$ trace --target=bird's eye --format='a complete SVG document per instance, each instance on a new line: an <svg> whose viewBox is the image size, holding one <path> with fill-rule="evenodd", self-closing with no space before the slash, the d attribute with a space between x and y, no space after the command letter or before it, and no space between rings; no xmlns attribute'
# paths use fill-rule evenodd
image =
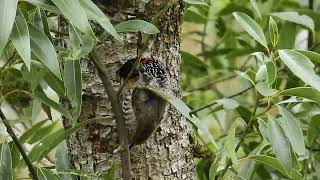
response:
<svg viewBox="0 0 320 180"><path fill-rule="evenodd" d="M141 61L142 64L150 64L151 62L151 60L146 58L143 58Z"/></svg>

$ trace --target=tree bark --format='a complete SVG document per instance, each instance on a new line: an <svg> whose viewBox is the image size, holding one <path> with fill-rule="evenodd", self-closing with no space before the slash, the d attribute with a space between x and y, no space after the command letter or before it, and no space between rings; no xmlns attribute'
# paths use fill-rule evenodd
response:
<svg viewBox="0 0 320 180"><path fill-rule="evenodd" d="M145 143L130 149L133 179L195 179L195 173L190 144L189 139L190 132L187 125L186 119L181 116L173 107L170 107L166 117L152 137ZM100 173L107 171L113 163L119 166L118 170L121 170L120 157L120 153L113 153L118 146L118 138L115 120L106 121L100 120L85 127L70 137L67 142L72 163L77 169L85 168L89 171ZM180 72L179 68L180 62L180 38L182 17L184 8L183 1L177 1L164 15L160 17L159 22L156 26L160 29L160 33L152 37L150 43L148 50L151 54L165 64L166 68L169 73L172 91L177 97L181 97L180 78ZM93 118L108 115L112 115L110 103L92 61L88 60L83 61L82 69L84 85L83 86L83 104L82 108L81 119ZM128 0L121 3L117 0L102 0L97 2L103 9L114 24L130 19L142 19L148 21L160 11L167 4L169 0L133 0L130 5ZM123 34L123 42L119 42L108 40L101 43L98 50L99 55L104 58L104 63L110 74L116 88L120 87L116 79L116 72L120 66L128 60L137 56L137 46L138 34ZM65 127L69 127L70 123L64 121ZM120 176L121 172L117 175Z"/></svg>

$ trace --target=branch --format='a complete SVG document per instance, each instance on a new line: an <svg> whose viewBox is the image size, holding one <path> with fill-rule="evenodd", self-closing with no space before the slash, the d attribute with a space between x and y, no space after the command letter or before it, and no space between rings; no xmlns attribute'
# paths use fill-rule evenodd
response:
<svg viewBox="0 0 320 180"><path fill-rule="evenodd" d="M131 170L130 159L129 148L128 135L128 131L126 127L125 120L120 102L114 87L106 69L102 63L100 62L102 62L101 58L97 55L95 47L94 47L90 54L90 59L93 60L95 66L98 71L98 74L101 80L109 98L111 102L112 110L114 113L117 125L118 132L119 136L120 146L122 150L121 152L122 174L124 180L131 180Z"/></svg>
<svg viewBox="0 0 320 180"><path fill-rule="evenodd" d="M213 102L200 108L194 110L190 112L190 114L194 114L200 111L210 107L216 104L217 104L216 101ZM224 97L227 98L232 98L240 95L246 92L254 87L253 85L237 93L230 96Z"/></svg>
<svg viewBox="0 0 320 180"><path fill-rule="evenodd" d="M0 117L2 120L7 129L8 134L10 135L14 143L18 149L24 160L28 168L31 175L34 180L39 180L37 176L37 174L31 162L23 148L14 132L10 125L10 124L7 120L1 109L0 110Z"/></svg>

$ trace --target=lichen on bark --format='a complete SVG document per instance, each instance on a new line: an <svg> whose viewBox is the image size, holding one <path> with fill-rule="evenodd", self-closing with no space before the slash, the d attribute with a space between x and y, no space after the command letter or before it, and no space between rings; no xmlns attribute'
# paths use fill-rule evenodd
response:
<svg viewBox="0 0 320 180"><path fill-rule="evenodd" d="M168 111L167 116L154 134L145 144L134 147L130 150L133 178L136 179L195 179L194 163L192 159L191 146L189 140L189 131L186 120L171 106ZM114 162L120 166L120 155L112 152L118 147L118 137L116 127L115 120L100 120L85 127L73 135L68 140L68 147L72 162L77 169L84 168L90 171L101 173L107 171ZM151 54L162 62L169 73L171 90L177 97L181 97L180 78L180 41L181 25L184 6L183 1L177 1L165 14L161 16L157 25L161 32L151 38L148 50ZM111 106L102 84L92 63L90 60L85 60L82 65L83 81L83 104L82 108L81 119L91 118L99 116L112 115ZM168 3L168 0L133 0L129 5L125 3L120 6L116 0L101 0L97 1L113 23L118 23L131 18L142 19L148 21ZM118 42L110 40L101 42L98 51L99 55L104 59L104 63L110 74L114 83L115 87L119 88L116 77L116 72L121 65L131 58L137 57L137 34L123 34L122 42ZM69 123L65 122L66 128Z"/></svg>

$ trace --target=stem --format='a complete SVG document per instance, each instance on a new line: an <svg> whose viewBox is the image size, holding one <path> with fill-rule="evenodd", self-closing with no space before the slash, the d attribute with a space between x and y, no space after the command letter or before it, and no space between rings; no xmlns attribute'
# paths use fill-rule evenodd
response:
<svg viewBox="0 0 320 180"><path fill-rule="evenodd" d="M313 31L311 30L309 30L308 37L308 49L312 48L314 44ZM309 9L313 11L314 7L314 0L309 0L308 3L308 5Z"/></svg>
<svg viewBox="0 0 320 180"><path fill-rule="evenodd" d="M31 162L23 148L14 132L10 125L10 124L7 120L1 109L0 110L0 117L2 120L7 129L8 134L10 135L14 143L18 149L24 160L28 168L31 175L34 180L38 180L37 174Z"/></svg>
<svg viewBox="0 0 320 180"><path fill-rule="evenodd" d="M96 51L95 47L94 47L90 54L90 59L93 60L95 66L98 71L98 74L101 80L109 98L111 102L112 110L114 112L119 136L120 146L122 150L121 152L122 174L124 180L132 180L131 173L130 156L129 152L128 131L126 127L125 120L122 109L121 105L114 87L106 69L102 63L101 64L102 61L97 54Z"/></svg>

